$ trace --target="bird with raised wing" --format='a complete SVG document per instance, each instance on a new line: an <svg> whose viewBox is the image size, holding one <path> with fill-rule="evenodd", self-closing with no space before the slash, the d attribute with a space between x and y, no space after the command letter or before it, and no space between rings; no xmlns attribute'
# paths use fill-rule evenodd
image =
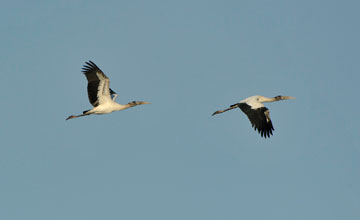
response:
<svg viewBox="0 0 360 220"><path fill-rule="evenodd" d="M264 96L257 95L246 98L238 103L232 105L228 108L223 110L218 110L211 115L216 115L233 109L239 107L247 116L251 123L253 128L258 131L261 137L268 138L272 135L272 131L274 130L270 117L270 113L268 109L264 106L263 102L271 102L278 101L282 100L295 99L295 97L287 96L278 96L271 98L264 97Z"/></svg>
<svg viewBox="0 0 360 220"><path fill-rule="evenodd" d="M90 61L83 66L82 71L86 76L88 83L87 87L88 97L90 102L93 107L92 109L84 111L83 114L77 115L73 115L69 116L66 120L76 118L93 114L107 114L116 111L124 110L138 105L146 104L150 104L149 102L139 101L132 101L127 104L123 105L116 102L115 101L118 95L110 87L110 80L94 62Z"/></svg>

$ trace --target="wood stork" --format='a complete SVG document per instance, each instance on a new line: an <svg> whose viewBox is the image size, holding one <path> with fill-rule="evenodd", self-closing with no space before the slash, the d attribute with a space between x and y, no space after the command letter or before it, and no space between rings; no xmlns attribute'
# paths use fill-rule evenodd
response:
<svg viewBox="0 0 360 220"><path fill-rule="evenodd" d="M295 99L295 97L287 96L278 96L271 98L264 97L264 96L257 95L246 98L238 103L232 105L228 108L223 110L218 110L211 115L214 115L228 111L238 107L246 114L255 130L258 130L262 137L269 138L271 133L274 129L270 117L270 113L268 109L264 106L263 102L271 102L290 99Z"/></svg>
<svg viewBox="0 0 360 220"><path fill-rule="evenodd" d="M110 81L109 79L96 64L90 61L83 66L82 71L85 75L88 81L87 89L88 93L88 97L90 102L94 107L92 109L84 111L83 114L77 115L73 115L69 116L66 120L93 114L107 114L116 111L124 110L138 105L146 104L150 104L149 102L139 101L134 101L127 103L129 104L122 105L114 101L118 95L109 87Z"/></svg>

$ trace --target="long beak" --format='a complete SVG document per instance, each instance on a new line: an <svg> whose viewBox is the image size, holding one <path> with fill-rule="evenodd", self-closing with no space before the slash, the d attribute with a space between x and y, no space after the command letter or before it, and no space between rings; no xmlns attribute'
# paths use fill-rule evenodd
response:
<svg viewBox="0 0 360 220"><path fill-rule="evenodd" d="M282 99L284 100L293 99L297 99L295 97L289 96L282 96Z"/></svg>

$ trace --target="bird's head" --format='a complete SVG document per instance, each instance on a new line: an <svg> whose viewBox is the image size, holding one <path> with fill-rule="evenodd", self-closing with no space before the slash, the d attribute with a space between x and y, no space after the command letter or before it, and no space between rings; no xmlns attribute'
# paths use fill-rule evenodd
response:
<svg viewBox="0 0 360 220"><path fill-rule="evenodd" d="M275 100L282 100L295 99L295 97L289 96L279 96L281 95L277 96L276 95Z"/></svg>
<svg viewBox="0 0 360 220"><path fill-rule="evenodd" d="M151 104L152 103L141 101L131 101L133 102L129 102L128 104L131 108L132 107L139 105L147 104Z"/></svg>

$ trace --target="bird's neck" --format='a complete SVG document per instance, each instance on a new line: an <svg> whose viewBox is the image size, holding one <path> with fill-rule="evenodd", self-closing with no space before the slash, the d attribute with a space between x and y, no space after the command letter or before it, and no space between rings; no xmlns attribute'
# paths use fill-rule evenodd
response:
<svg viewBox="0 0 360 220"><path fill-rule="evenodd" d="M127 109L131 107L133 107L129 104L127 104L123 105L115 102L114 107L114 111L119 111Z"/></svg>
<svg viewBox="0 0 360 220"><path fill-rule="evenodd" d="M115 103L114 110L114 111L118 111L123 110L136 106L143 104L148 104L150 103L139 101L134 101L130 102L127 104L122 105L118 103L114 102Z"/></svg>
<svg viewBox="0 0 360 220"><path fill-rule="evenodd" d="M261 97L257 100L262 103L265 102L271 102L275 101L275 98L274 98Z"/></svg>

